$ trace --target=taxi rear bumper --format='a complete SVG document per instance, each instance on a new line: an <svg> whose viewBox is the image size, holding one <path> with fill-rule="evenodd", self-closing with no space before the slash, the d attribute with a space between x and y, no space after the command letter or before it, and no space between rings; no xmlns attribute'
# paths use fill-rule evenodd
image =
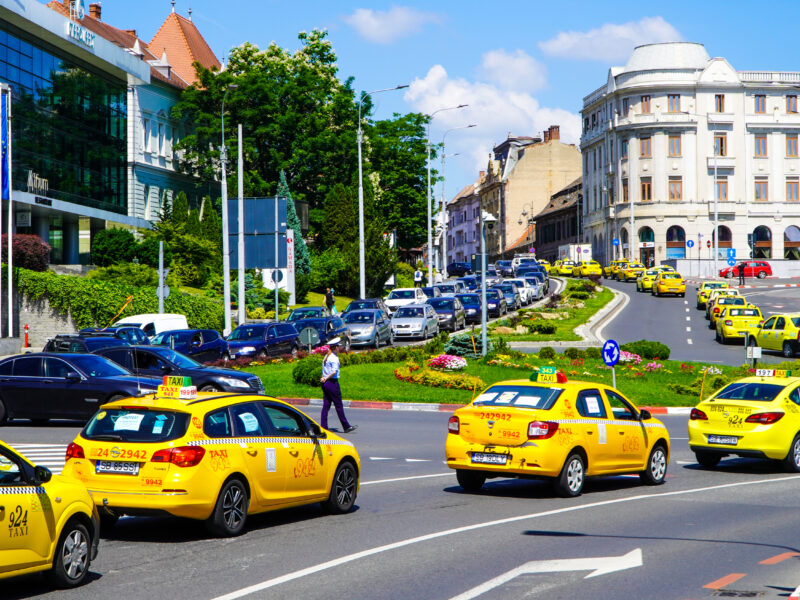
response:
<svg viewBox="0 0 800 600"><path fill-rule="evenodd" d="M559 475L566 459L565 453L568 448L559 447L557 452L546 448L544 442L540 445L522 446L488 446L463 441L446 443L446 462L449 468L481 471L491 477L527 477L531 478L550 477L555 477ZM473 461L473 454L486 454L503 454L508 456L506 463L501 465L477 462Z"/></svg>
<svg viewBox="0 0 800 600"><path fill-rule="evenodd" d="M125 514L139 516L167 515L196 519L207 519L212 513L216 500L216 494L212 497L205 495L199 496L188 491L126 491L97 489L88 484L87 488L99 510L108 510L119 515Z"/></svg>
<svg viewBox="0 0 800 600"><path fill-rule="evenodd" d="M721 428L708 427L701 430L689 430L689 446L692 452L704 452L725 455L735 455L743 457L762 458L781 460L786 457L791 439L783 443L782 436L778 435L771 426L759 426L754 430L745 432ZM716 444L708 443L708 435L733 436L737 437L736 445Z"/></svg>

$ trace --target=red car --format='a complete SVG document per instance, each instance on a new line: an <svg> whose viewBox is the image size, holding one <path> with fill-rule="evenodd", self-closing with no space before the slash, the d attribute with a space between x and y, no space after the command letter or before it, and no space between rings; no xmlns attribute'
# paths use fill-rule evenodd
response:
<svg viewBox="0 0 800 600"><path fill-rule="evenodd" d="M722 277L729 278L738 277L740 265L745 264L745 277L753 277L764 278L772 275L772 270L770 265L768 262L756 260L748 260L748 261L740 263L734 266L724 268L719 271L719 276Z"/></svg>

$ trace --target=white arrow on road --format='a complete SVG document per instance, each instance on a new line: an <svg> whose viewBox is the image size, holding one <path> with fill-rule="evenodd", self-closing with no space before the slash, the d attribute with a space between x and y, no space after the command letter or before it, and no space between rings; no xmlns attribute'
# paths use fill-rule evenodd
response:
<svg viewBox="0 0 800 600"><path fill-rule="evenodd" d="M588 570L593 571L584 578L590 578L643 565L641 548L638 548L622 556L532 561L505 573L459 595L450 600L469 600L475 598L508 582L521 575L554 572L581 571Z"/></svg>

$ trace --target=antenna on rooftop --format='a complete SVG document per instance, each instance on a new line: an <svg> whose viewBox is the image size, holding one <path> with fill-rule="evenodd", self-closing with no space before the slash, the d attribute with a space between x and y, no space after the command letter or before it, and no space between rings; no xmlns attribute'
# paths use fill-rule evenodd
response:
<svg viewBox="0 0 800 600"><path fill-rule="evenodd" d="M175 6L176 2L175 0L171 0L171 4L172 8L171 12L174 13L175 11Z"/></svg>
<svg viewBox="0 0 800 600"><path fill-rule="evenodd" d="M189 20L192 21L192 11L191 4L188 9L188 12Z"/></svg>

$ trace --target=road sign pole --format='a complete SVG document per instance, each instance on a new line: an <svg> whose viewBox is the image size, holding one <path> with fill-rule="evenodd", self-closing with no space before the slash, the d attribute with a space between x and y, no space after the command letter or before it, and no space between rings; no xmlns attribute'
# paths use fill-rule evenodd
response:
<svg viewBox="0 0 800 600"><path fill-rule="evenodd" d="M615 371L615 367L612 367L612 387L616 388L616 382Z"/></svg>

